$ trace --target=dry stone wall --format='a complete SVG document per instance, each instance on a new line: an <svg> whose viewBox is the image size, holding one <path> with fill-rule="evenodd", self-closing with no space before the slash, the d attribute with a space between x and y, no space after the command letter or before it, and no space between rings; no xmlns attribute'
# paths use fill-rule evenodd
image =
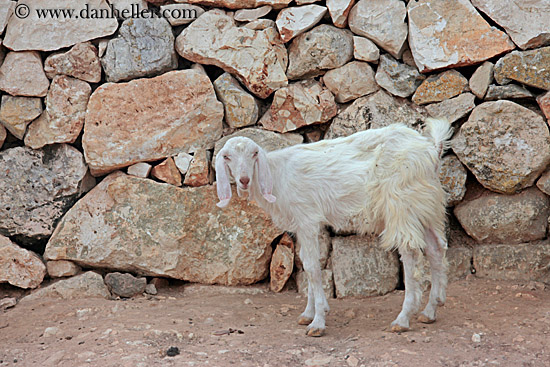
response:
<svg viewBox="0 0 550 367"><path fill-rule="evenodd" d="M447 194L450 222L450 280L457 279L475 270L482 277L550 282L550 250L547 239L550 210L550 35L549 8L546 0L532 0L527 7L518 2L489 0L296 0L132 0L0 0L0 282L23 288L38 288L45 277L66 278L34 293L31 297L108 297L110 291L120 296L142 292L145 280L137 278L135 290L122 271L154 279L148 290L162 277L209 284L239 285L260 282L270 276L273 291L287 290L289 278L304 295L308 288L299 254L300 244L281 232L257 206L237 198L228 209L217 209L213 165L217 153L230 136L247 136L269 150L348 135L398 122L423 132L427 116L447 118L456 128L451 148L441 163L440 178ZM399 283L399 256L377 250L377 238L356 236L352 230L337 233L326 227L320 235L324 288L329 297L366 296L391 292ZM43 9L65 9L44 16ZM107 288L100 274L110 273Z"/></svg>

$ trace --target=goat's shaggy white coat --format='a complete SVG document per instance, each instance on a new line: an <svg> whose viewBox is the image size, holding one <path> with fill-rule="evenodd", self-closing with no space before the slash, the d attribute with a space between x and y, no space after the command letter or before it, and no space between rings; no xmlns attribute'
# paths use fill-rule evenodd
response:
<svg viewBox="0 0 550 367"><path fill-rule="evenodd" d="M249 138L237 137L228 140L216 159L217 189L221 207L226 206L231 198L229 176L235 179L239 195L246 191L269 214L278 227L295 233L301 245L300 257L308 278L308 303L299 320L299 324L308 324L307 335L320 337L325 331L325 314L329 309L322 287L318 235L322 226L328 224L338 230L351 222L359 233L375 233L380 235L381 246L387 250L398 249L404 266L405 284L405 298L401 312L392 324L392 331L403 331L409 329L409 317L419 309L421 301L421 288L419 282L419 263L424 252L431 266L432 284L429 301L418 320L427 323L435 321L436 306L444 302L447 281L445 255L447 245L444 233L446 214L445 196L438 177L440 157L451 134L450 125L444 120L429 119L428 124L429 137L425 136L401 124L359 132L350 136L308 144L297 145L267 153Z"/></svg>

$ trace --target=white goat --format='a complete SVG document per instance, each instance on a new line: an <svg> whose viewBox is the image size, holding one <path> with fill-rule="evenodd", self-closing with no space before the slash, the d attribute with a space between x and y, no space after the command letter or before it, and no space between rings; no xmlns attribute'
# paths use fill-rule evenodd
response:
<svg viewBox="0 0 550 367"><path fill-rule="evenodd" d="M381 246L386 249L398 249L404 266L405 284L405 298L401 312L392 323L392 331L404 331L409 329L409 319L418 309L421 303L422 290L419 281L422 253L427 256L431 269L431 289L428 303L418 319L425 323L434 323L437 306L445 302L447 280L445 254L447 246L444 231L446 216L445 196L438 177L440 158L453 131L446 120L428 119L429 138L401 124L359 132L350 136L308 144L297 145L267 153L250 139L242 137L230 138L218 154L216 160L217 194L220 200L218 207L225 207L231 198L230 175L235 179L239 196L245 192L267 212L278 227L295 233L301 246L300 255L308 281L308 300L306 308L297 323L308 326L306 335L321 336L325 330L325 314L329 308L322 286L318 237L321 227L326 224L338 229L352 222L360 234L375 232L380 235Z"/></svg>

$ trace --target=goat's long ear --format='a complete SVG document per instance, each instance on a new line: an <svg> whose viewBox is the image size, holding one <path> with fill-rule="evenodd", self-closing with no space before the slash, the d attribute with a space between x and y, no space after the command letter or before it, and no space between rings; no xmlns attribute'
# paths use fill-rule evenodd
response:
<svg viewBox="0 0 550 367"><path fill-rule="evenodd" d="M227 206L232 196L231 192L231 188L227 172L227 168L223 156L223 148L216 157L216 162L215 166L216 170L217 194L220 201L216 205L221 208Z"/></svg>
<svg viewBox="0 0 550 367"><path fill-rule="evenodd" d="M258 157L257 161L258 169L258 179L260 187L261 193L266 200L270 203L274 203L276 201L276 197L272 195L273 183L271 172L268 163L267 156L264 150L260 148L258 152Z"/></svg>

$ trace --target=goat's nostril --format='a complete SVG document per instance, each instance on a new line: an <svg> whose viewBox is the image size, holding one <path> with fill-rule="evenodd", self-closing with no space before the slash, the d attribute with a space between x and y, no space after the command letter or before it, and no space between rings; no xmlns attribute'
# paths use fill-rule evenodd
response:
<svg viewBox="0 0 550 367"><path fill-rule="evenodd" d="M241 177L239 180L242 184L246 186L247 185L249 184L250 180L248 177Z"/></svg>

